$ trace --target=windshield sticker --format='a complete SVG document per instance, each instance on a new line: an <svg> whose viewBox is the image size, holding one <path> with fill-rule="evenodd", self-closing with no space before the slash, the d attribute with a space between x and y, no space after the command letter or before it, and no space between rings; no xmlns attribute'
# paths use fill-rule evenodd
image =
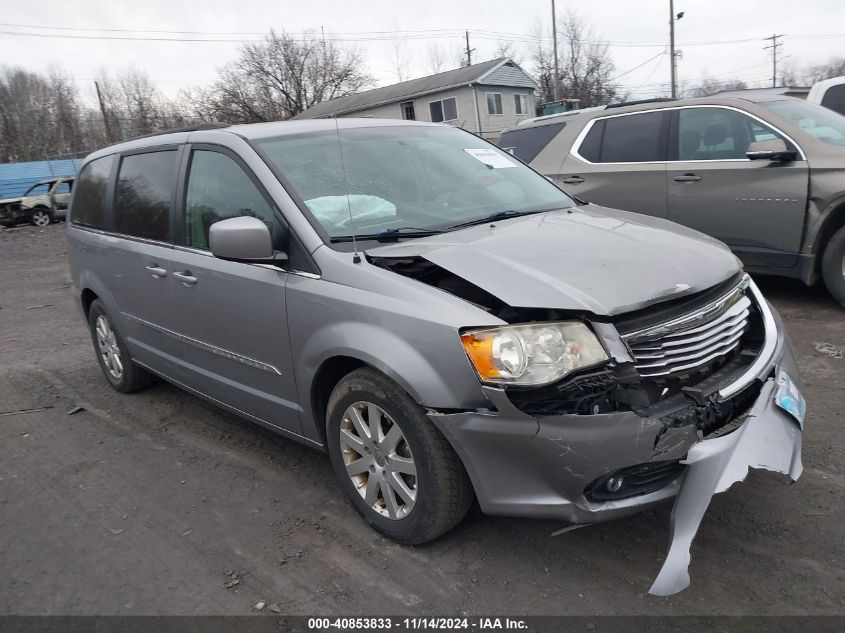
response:
<svg viewBox="0 0 845 633"><path fill-rule="evenodd" d="M505 156L491 149L479 149L473 148L471 149L464 149L464 151L486 165L492 168L510 168L515 167L518 165Z"/></svg>

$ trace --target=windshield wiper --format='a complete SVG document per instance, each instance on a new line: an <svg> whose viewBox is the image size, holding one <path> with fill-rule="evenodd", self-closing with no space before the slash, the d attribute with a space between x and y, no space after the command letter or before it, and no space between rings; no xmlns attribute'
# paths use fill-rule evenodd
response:
<svg viewBox="0 0 845 633"><path fill-rule="evenodd" d="M382 243L398 241L399 239L410 238L410 239L430 236L442 233L444 231L431 229L422 229L414 227L401 227L395 228L384 229L376 233L366 234L355 234L354 240L374 240ZM353 235L344 235L331 237L330 242L335 243L353 241Z"/></svg>
<svg viewBox="0 0 845 633"><path fill-rule="evenodd" d="M556 207L557 208L534 210L508 210L496 212L484 217L478 218L449 226L445 229L449 231L458 229L511 218L554 211L560 209Z"/></svg>

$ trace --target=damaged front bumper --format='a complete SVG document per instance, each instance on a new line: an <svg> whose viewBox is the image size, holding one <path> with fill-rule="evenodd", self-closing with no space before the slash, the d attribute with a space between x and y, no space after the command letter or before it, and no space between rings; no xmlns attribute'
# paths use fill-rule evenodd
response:
<svg viewBox="0 0 845 633"><path fill-rule="evenodd" d="M688 586L689 547L713 495L744 479L749 468L762 468L787 474L795 481L801 474L801 429L794 418L775 404L776 377L781 371L799 385L796 362L781 323L755 288L766 316L766 345L748 372L719 392L723 400L751 395L750 405L719 433L705 438L695 424L667 427L664 418L641 416L631 411L586 415L554 415L533 417L517 409L502 389L483 387L492 409L457 413L430 413L430 418L446 436L460 456L473 483L481 507L487 514L559 519L578 524L598 522L624 516L676 496L672 519L672 540L667 560L650 593L667 596ZM598 481L605 485L614 473L635 472L646 469L647 480L659 482L658 489L646 487L625 498L603 498L590 492Z"/></svg>

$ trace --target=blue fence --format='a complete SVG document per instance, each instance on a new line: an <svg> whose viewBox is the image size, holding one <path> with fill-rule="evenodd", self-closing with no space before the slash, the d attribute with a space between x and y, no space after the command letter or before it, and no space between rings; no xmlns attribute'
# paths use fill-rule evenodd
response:
<svg viewBox="0 0 845 633"><path fill-rule="evenodd" d="M75 175L82 163L83 159L82 158L70 159L13 163L0 164L0 199L20 196L32 185L41 180L57 177Z"/></svg>

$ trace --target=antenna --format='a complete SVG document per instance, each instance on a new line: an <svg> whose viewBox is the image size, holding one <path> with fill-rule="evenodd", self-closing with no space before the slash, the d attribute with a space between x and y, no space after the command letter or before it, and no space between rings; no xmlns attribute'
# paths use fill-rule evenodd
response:
<svg viewBox="0 0 845 633"><path fill-rule="evenodd" d="M339 132L339 125L336 115L334 118L340 158L344 181L345 192L352 236L353 250L353 263L361 263L361 258L357 250L357 246L356 235L349 193L349 185L346 172L341 139Z"/></svg>

